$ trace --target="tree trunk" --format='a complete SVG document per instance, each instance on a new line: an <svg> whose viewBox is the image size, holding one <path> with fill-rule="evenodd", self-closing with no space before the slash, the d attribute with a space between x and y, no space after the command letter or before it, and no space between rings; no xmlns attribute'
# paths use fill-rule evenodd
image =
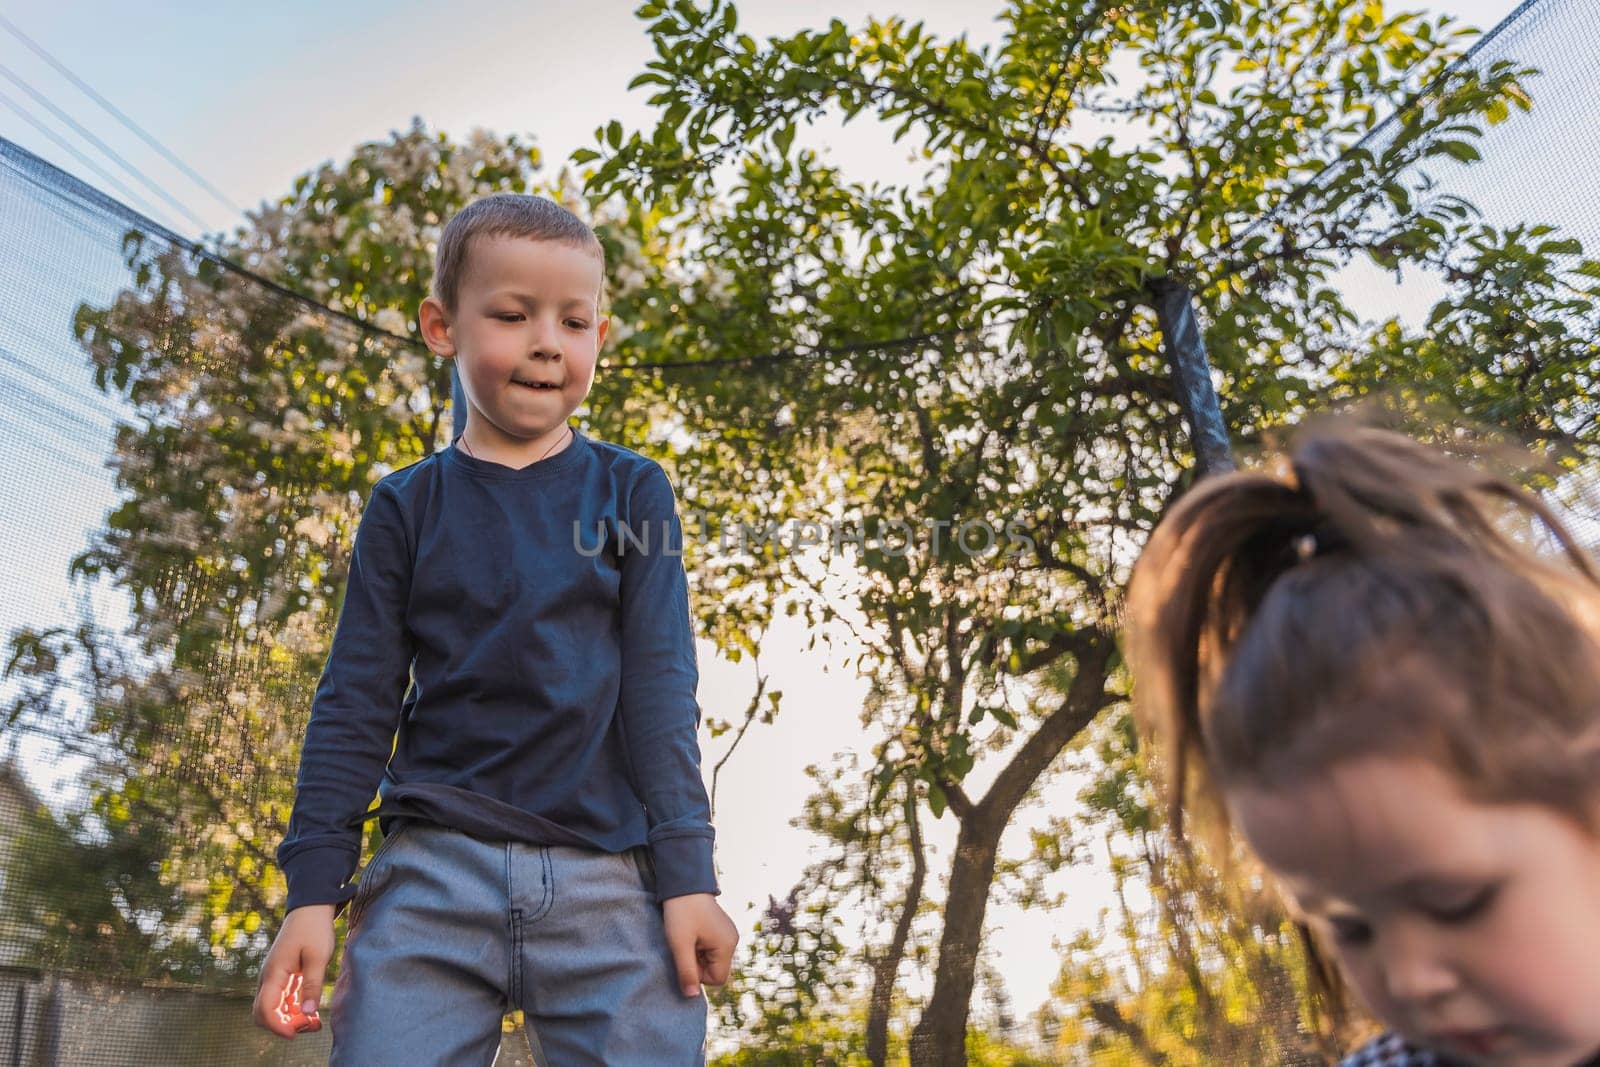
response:
<svg viewBox="0 0 1600 1067"><path fill-rule="evenodd" d="M990 890L994 876L1000 834L1006 824L985 819L979 810L962 822L953 861L934 991L913 1033L910 1048L913 1067L963 1067L967 1063L965 1041L970 1002L975 983L976 966Z"/></svg>
<svg viewBox="0 0 1600 1067"><path fill-rule="evenodd" d="M1062 750L1110 701L1106 692L1108 665L1116 645L1110 634L1086 630L1072 636L1077 668L1065 699L1014 754L982 801L958 813L960 827L946 903L939 961L932 996L911 1036L912 1067L963 1067L966 1062L965 1038L987 903L994 876L1000 839L1015 811Z"/></svg>
<svg viewBox="0 0 1600 1067"><path fill-rule="evenodd" d="M866 1035L866 1054L873 1067L885 1067L888 1049L888 1024L898 972L904 957L917 911L920 907L927 870L917 811L918 802L913 786L908 782L906 811L912 854L913 870L890 947L872 965L874 979L870 998Z"/></svg>

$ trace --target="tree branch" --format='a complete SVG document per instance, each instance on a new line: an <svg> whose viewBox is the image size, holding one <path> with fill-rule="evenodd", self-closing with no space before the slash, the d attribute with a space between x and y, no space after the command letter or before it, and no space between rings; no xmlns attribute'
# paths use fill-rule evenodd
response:
<svg viewBox="0 0 1600 1067"><path fill-rule="evenodd" d="M720 772L732 756L759 713L760 702L767 684L767 676L760 671L758 654L752 656L757 672L757 685L748 706L742 723L732 743L713 768L712 783L709 801L712 820L715 820L717 791Z"/></svg>
<svg viewBox="0 0 1600 1067"><path fill-rule="evenodd" d="M1115 641L1110 635L1092 631L1080 631L1076 671L1064 700L1027 740L1000 772L974 814L993 826L1003 827L1042 774L1075 736L1091 722L1105 704L1105 684Z"/></svg>

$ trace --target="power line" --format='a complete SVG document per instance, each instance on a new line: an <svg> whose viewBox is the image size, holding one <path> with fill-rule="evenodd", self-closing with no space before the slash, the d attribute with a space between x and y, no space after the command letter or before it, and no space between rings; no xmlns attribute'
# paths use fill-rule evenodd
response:
<svg viewBox="0 0 1600 1067"><path fill-rule="evenodd" d="M156 182L145 175L51 101L4 65L0 65L0 73L22 89L124 169L136 177L185 216L203 232L207 229L206 224Z"/></svg>
<svg viewBox="0 0 1600 1067"><path fill-rule="evenodd" d="M65 77L180 170L198 185L239 216L246 212L121 111L7 19L0 13L0 24Z"/></svg>
<svg viewBox="0 0 1600 1067"><path fill-rule="evenodd" d="M989 330L1019 321L1016 317L976 328L962 328L873 341L857 341L802 350L789 349L755 355L734 355L703 360L644 360L606 365L605 370L626 373L630 371L691 370L716 366L744 366L821 358L913 348L932 342ZM192 241L147 216L141 216L148 228L193 256L204 259L294 301L348 323L364 333L389 339L409 347L418 347L418 339L388 331L336 307L330 307L312 296L265 277ZM41 165L70 177L47 160L35 157ZM66 195L54 186L46 186L51 192Z"/></svg>
<svg viewBox="0 0 1600 1067"><path fill-rule="evenodd" d="M81 163L137 204L149 215L158 213L150 204L96 162L87 156L77 147L43 124L10 96L0 90L0 103L4 103L35 128L64 150L70 153Z"/></svg>
<svg viewBox="0 0 1600 1067"><path fill-rule="evenodd" d="M811 360L832 356L916 349L933 342L988 332L1021 320L1021 315L983 325L945 330L873 341L850 342L801 350L781 350L755 355L719 357L702 360L635 361L624 363L601 362L602 370L618 372L709 368L736 365L743 366L802 360Z"/></svg>
<svg viewBox="0 0 1600 1067"><path fill-rule="evenodd" d="M802 350L782 350L752 355L696 360L648 361L608 364L603 369L619 372L688 369L768 363L822 358L830 356L913 348L935 341L996 328L1019 321L1020 316L975 328L960 328L872 341L851 342ZM125 205L119 205L173 245L288 298L347 323L369 335L376 335L413 348L421 343L416 338L387 331L350 313L330 306L307 294L265 277L177 233L148 216L139 216ZM35 155L38 164L55 171L70 181L72 176ZM54 184L45 187L64 195Z"/></svg>

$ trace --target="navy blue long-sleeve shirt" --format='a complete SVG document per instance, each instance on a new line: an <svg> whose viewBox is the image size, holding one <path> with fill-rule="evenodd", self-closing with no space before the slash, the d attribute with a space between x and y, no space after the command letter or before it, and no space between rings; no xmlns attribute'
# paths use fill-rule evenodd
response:
<svg viewBox="0 0 1600 1067"><path fill-rule="evenodd" d="M473 457L451 446L376 483L355 536L348 581L328 659L313 699L288 832L276 855L288 881L288 907L349 901L366 817L424 819L488 839L581 846L615 853L647 843L655 870L658 899L717 890L708 802L700 770L696 658L674 490L660 465L630 449L589 438L576 429L568 447L521 470ZM376 790L383 800L376 813L368 811Z"/></svg>

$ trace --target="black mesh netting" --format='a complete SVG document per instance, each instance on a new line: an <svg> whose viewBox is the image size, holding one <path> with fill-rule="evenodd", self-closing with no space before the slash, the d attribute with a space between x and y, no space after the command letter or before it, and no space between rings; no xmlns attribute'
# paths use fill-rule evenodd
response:
<svg viewBox="0 0 1600 1067"><path fill-rule="evenodd" d="M220 263L7 141L0 147L0 446L9 458L0 477L0 557L7 561L0 614L5 669L0 701L0 1063L187 1064L326 1062L328 1031L287 1044L250 1025L254 980L282 905L282 881L272 863L291 801L299 741L329 636L349 538L372 480L434 448L449 412L420 354Z"/></svg>
<svg viewBox="0 0 1600 1067"><path fill-rule="evenodd" d="M1451 243L1437 262L1391 270L1364 256L1345 265L1337 276L1338 287L1364 322L1351 336L1366 341L1375 325L1393 319L1405 330L1420 329L1444 299L1459 304L1484 291L1548 290L1550 298L1522 307L1522 322L1513 314L1482 316L1475 337L1486 401L1480 411L1493 416L1493 389L1537 388L1545 381L1562 382L1561 400L1549 407L1554 421L1576 440L1592 440L1600 402L1593 371L1600 359L1600 327L1592 301L1575 290L1600 285L1593 263L1600 255L1600 133L1588 117L1600 79L1600 32L1589 6L1575 0L1525 0L1445 75L1306 186L1307 195L1335 184L1390 151L1404 152L1407 134L1440 94L1502 71L1513 72L1522 100L1491 113L1489 123L1459 136L1460 155L1436 154L1411 169L1413 200L1460 203L1463 224L1490 227L1493 240ZM1263 218L1254 228L1306 233L1331 224L1381 234L1400 206L1378 195L1339 219L1308 217L1301 206L1320 202L1316 195L1289 197L1283 210ZM1591 474L1567 476L1549 496L1582 542L1600 546L1600 479ZM1530 248L1549 254L1549 277L1519 277L1510 257L1498 257L1496 246ZM1489 284L1475 285L1472 274L1498 274Z"/></svg>
<svg viewBox="0 0 1600 1067"><path fill-rule="evenodd" d="M301 733L331 632L345 557L367 489L382 473L426 455L447 437L448 403L424 354L223 263L7 141L0 142L0 658L0 1064L189 1064L326 1062L328 1032L286 1044L252 1027L249 1015L255 977L284 898L272 858L288 817ZM1600 248L1600 130L1590 117L1600 76L1600 31L1585 0L1541 0L1526 5L1467 60L1480 68L1507 59L1539 69L1524 80L1532 109L1489 128L1471 165L1433 158L1434 195L1462 196L1497 226L1555 225L1550 238ZM1424 317L1444 289L1440 276L1396 276L1355 263L1342 281L1370 319ZM1600 544L1600 488L1575 478L1559 492L1583 539ZM1380 152L1398 123L1379 131L1365 147ZM1595 415L1581 404L1562 414L1575 425ZM1563 244L1560 261L1575 266L1581 254ZM1594 332L1594 322L1563 323L1564 329Z"/></svg>

